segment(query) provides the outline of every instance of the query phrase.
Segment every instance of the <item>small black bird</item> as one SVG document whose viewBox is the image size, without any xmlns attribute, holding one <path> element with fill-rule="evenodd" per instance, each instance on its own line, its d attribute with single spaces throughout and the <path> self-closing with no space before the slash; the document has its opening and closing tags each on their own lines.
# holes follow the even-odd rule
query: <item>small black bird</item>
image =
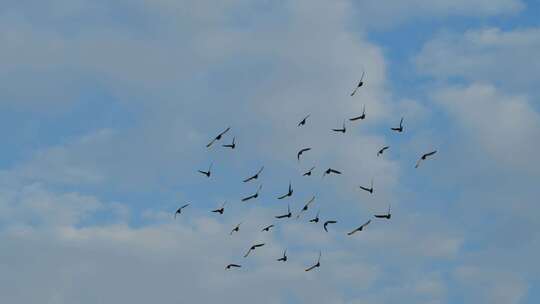
<svg viewBox="0 0 540 304">
<path fill-rule="evenodd" d="M 346 234 L 350 236 L 351 235 L 359 231 L 363 231 L 364 228 L 371 223 L 371 220 L 368 220 L 368 221 L 357 228 L 356 228 L 352 231 Z"/>
<path fill-rule="evenodd" d="M 332 129 L 332 131 L 337 132 L 346 133 L 346 130 L 345 121 L 343 121 L 343 124 L 341 129 Z"/>
<path fill-rule="evenodd" d="M 327 227 L 328 224 L 334 224 L 338 222 L 334 220 L 330 220 L 325 222 L 323 227 L 326 232 L 328 232 Z"/>
<path fill-rule="evenodd" d="M 260 190 L 262 189 L 262 185 L 260 185 L 256 193 L 247 197 L 244 198 L 240 201 L 245 202 L 258 197 L 259 195 Z"/>
<path fill-rule="evenodd" d="M 304 270 L 307 272 L 313 270 L 315 268 L 316 268 L 320 267 L 320 263 L 321 253 L 319 250 L 319 254 L 318 258 L 317 263 L 310 267 Z"/>
<path fill-rule="evenodd" d="M 363 80 L 365 73 L 365 71 L 363 71 L 361 78 L 357 85 L 353 91 L 350 95 L 350 96 L 354 96 L 356 92 L 359 88 L 363 86 L 364 83 Z"/>
<path fill-rule="evenodd" d="M 304 212 L 308 210 L 310 204 L 314 202 L 315 198 L 315 196 L 312 196 L 312 197 L 304 206 L 299 213 L 296 218 L 298 219 L 301 215 Z"/>
<path fill-rule="evenodd" d="M 328 168 L 323 174 L 323 178 L 326 175 L 333 173 L 334 174 L 339 174 L 337 175 L 341 174 L 341 172 L 337 170 L 330 168 Z"/>
<path fill-rule="evenodd" d="M 279 199 L 280 199 L 280 200 L 285 198 L 288 197 L 292 196 L 293 192 L 292 186 L 290 181 L 289 183 L 288 192 L 285 194 L 277 198 Z"/>
<path fill-rule="evenodd" d="M 438 152 L 435 149 L 434 151 L 424 154 L 423 154 L 417 162 L 415 166 L 415 168 L 418 168 L 422 161 L 427 159 L 429 157 L 433 155 Z"/>
<path fill-rule="evenodd" d="M 225 268 L 228 270 L 232 268 L 241 268 L 241 265 L 235 264 L 228 264 Z"/>
<path fill-rule="evenodd" d="M 249 255 L 251 251 L 253 251 L 257 248 L 261 247 L 265 245 L 264 243 L 259 243 L 261 244 L 256 244 L 250 247 L 249 249 L 244 256 L 244 258 L 248 256 Z"/>
<path fill-rule="evenodd" d="M 224 207 L 227 203 L 228 202 L 224 202 L 221 206 L 220 208 L 213 210 L 210 212 L 222 214 L 224 213 Z"/>
<path fill-rule="evenodd" d="M 360 116 L 354 117 L 349 119 L 349 121 L 355 121 L 360 119 L 361 120 L 365 119 L 366 117 L 365 110 L 365 106 L 364 104 L 362 114 Z"/>
<path fill-rule="evenodd" d="M 389 146 L 386 146 L 382 147 L 377 153 L 378 158 L 380 156 L 384 153 L 385 150 L 389 149 Z"/>
<path fill-rule="evenodd" d="M 371 179 L 371 181 L 370 188 L 364 187 L 363 186 L 359 186 L 359 188 L 370 193 L 371 194 L 373 194 L 374 189 L 373 186 L 373 179 Z"/>
<path fill-rule="evenodd" d="M 319 221 L 320 210 L 318 210 L 316 214 L 315 218 L 314 218 L 310 220 L 309 221 L 309 222 L 314 223 L 318 223 Z"/>
<path fill-rule="evenodd" d="M 400 133 L 403 132 L 404 128 L 403 127 L 403 116 L 400 121 L 399 127 L 395 128 L 391 128 L 391 130 L 395 131 Z"/>
<path fill-rule="evenodd" d="M 290 206 L 288 203 L 288 207 L 287 211 L 288 210 L 286 214 L 277 216 L 275 216 L 275 218 L 280 219 L 285 218 L 289 218 L 293 215 L 292 214 L 290 210 Z"/>
<path fill-rule="evenodd" d="M 231 144 L 226 144 L 221 146 L 233 149 L 235 149 L 236 145 L 235 141 L 235 137 L 234 136 Z"/>
<path fill-rule="evenodd" d="M 260 231 L 262 232 L 264 231 L 269 232 L 272 227 L 273 229 L 274 225 L 272 224 L 268 226 L 267 226 Z"/>
<path fill-rule="evenodd" d="M 282 257 L 276 260 L 279 261 L 286 262 L 288 258 L 287 257 L 286 252 L 287 254 L 287 249 L 285 249 Z"/>
<path fill-rule="evenodd" d="M 230 235 L 234 234 L 232 233 L 234 232 L 238 232 L 240 228 L 240 225 L 243 223 L 241 222 L 238 224 L 231 230 Z"/>
<path fill-rule="evenodd" d="M 316 168 L 314 167 L 311 168 L 311 169 L 303 174 L 303 176 L 311 176 L 312 174 L 312 170 Z"/>
<path fill-rule="evenodd" d="M 224 134 L 226 134 L 230 129 L 230 127 L 227 127 L 224 131 L 219 134 L 209 143 L 208 143 L 206 147 L 208 148 L 216 141 L 220 140 Z"/>
<path fill-rule="evenodd" d="M 204 175 L 208 178 L 211 176 L 211 168 L 212 170 L 213 163 L 211 163 L 208 169 L 208 171 L 206 171 L 198 170 L 198 172 Z"/>
<path fill-rule="evenodd" d="M 373 215 L 377 218 L 391 219 L 390 207 L 390 203 L 389 205 L 387 214 L 375 215 Z"/>
<path fill-rule="evenodd" d="M 309 114 L 306 116 L 298 123 L 298 127 L 302 126 L 306 124 L 306 120 L 310 117 L 310 114 Z"/>
<path fill-rule="evenodd" d="M 248 182 L 252 180 L 258 179 L 259 175 L 261 174 L 264 169 L 264 166 L 262 166 L 257 172 L 256 174 L 243 180 L 244 183 Z"/>
<path fill-rule="evenodd" d="M 301 149 L 297 154 L 297 158 L 299 162 L 300 161 L 300 157 L 303 153 L 311 150 L 311 148 L 305 148 Z"/>
<path fill-rule="evenodd" d="M 189 203 L 187 204 L 186 204 L 177 209 L 174 215 L 175 220 L 177 218 L 175 217 L 179 214 L 181 214 L 182 210 L 183 209 L 191 204 Z"/>
</svg>

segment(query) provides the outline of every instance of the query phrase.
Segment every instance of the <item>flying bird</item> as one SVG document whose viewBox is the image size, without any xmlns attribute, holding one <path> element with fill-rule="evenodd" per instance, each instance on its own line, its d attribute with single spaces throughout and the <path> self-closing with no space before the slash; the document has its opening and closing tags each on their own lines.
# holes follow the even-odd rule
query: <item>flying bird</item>
<svg viewBox="0 0 540 304">
<path fill-rule="evenodd" d="M 371 223 L 371 220 L 368 220 L 368 221 L 357 228 L 346 234 L 350 236 L 351 235 L 359 231 L 363 231 L 364 228 Z"/>
<path fill-rule="evenodd" d="M 341 172 L 337 170 L 330 168 L 329 168 L 323 173 L 323 177 L 329 174 L 339 174 L 337 175 L 341 174 Z"/>
<path fill-rule="evenodd" d="M 321 253 L 319 250 L 319 255 L 317 261 L 317 263 L 310 267 L 304 270 L 307 272 L 313 270 L 315 268 L 316 268 L 320 267 L 320 263 Z"/>
<path fill-rule="evenodd" d="M 334 224 L 338 222 L 334 220 L 329 220 L 325 222 L 323 227 L 326 232 L 328 232 L 327 227 L 327 225 L 332 224 Z"/>
<path fill-rule="evenodd" d="M 255 194 L 249 196 L 242 199 L 242 200 L 240 201 L 245 202 L 258 197 L 259 195 L 260 190 L 262 189 L 262 185 L 260 185 Z"/>
<path fill-rule="evenodd" d="M 382 147 L 377 153 L 378 158 L 380 156 L 384 153 L 385 150 L 389 149 L 389 146 L 386 146 Z"/>
<path fill-rule="evenodd" d="M 213 210 L 210 212 L 222 214 L 224 213 L 224 208 L 227 203 L 228 202 L 224 202 L 221 206 L 220 208 Z"/>
<path fill-rule="evenodd" d="M 374 189 L 373 186 L 373 179 L 371 179 L 371 181 L 370 188 L 365 187 L 363 186 L 359 186 L 359 188 L 370 193 L 371 194 L 373 194 Z"/>
<path fill-rule="evenodd" d="M 240 268 L 243 266 L 236 264 L 229 264 L 224 268 L 228 270 L 232 268 Z"/>
<path fill-rule="evenodd" d="M 230 235 L 234 234 L 232 233 L 234 232 L 238 232 L 240 228 L 240 225 L 243 223 L 241 222 L 238 224 L 231 230 Z"/>
<path fill-rule="evenodd" d="M 213 164 L 214 163 L 211 163 L 207 171 L 198 170 L 198 172 L 204 175 L 208 178 L 211 176 L 211 171 Z"/>
<path fill-rule="evenodd" d="M 300 161 L 300 157 L 303 153 L 311 150 L 311 148 L 305 148 L 301 149 L 297 154 L 297 158 L 299 162 Z"/>
<path fill-rule="evenodd" d="M 264 166 L 262 166 L 257 172 L 256 174 L 243 180 L 244 183 L 257 179 L 258 179 L 259 176 L 264 169 Z"/>
<path fill-rule="evenodd" d="M 290 218 L 292 214 L 290 209 L 290 205 L 288 203 L 288 207 L 287 211 L 288 210 L 286 214 L 277 216 L 274 217 L 278 219 L 286 218 Z"/>
<path fill-rule="evenodd" d="M 293 192 L 292 186 L 290 181 L 289 183 L 288 192 L 285 194 L 277 198 L 279 199 L 280 199 L 280 200 L 285 198 L 288 197 L 292 196 Z"/>
<path fill-rule="evenodd" d="M 286 252 L 287 254 L 287 249 L 285 249 L 282 257 L 276 260 L 279 261 L 286 262 L 288 258 L 287 257 Z"/>
<path fill-rule="evenodd" d="M 230 129 L 230 127 L 227 127 L 224 131 L 220 133 L 213 139 L 212 140 L 212 141 L 205 146 L 208 148 L 216 141 L 220 140 L 224 134 L 226 134 Z"/>
<path fill-rule="evenodd" d="M 424 154 L 423 154 L 417 162 L 415 166 L 415 168 L 418 168 L 423 160 L 425 160 L 429 157 L 433 155 L 438 152 L 435 149 L 434 151 Z"/>
<path fill-rule="evenodd" d="M 390 207 L 390 203 L 389 205 L 387 214 L 373 215 L 377 218 L 391 219 Z"/>
<path fill-rule="evenodd" d="M 256 244 L 250 247 L 249 249 L 244 256 L 245 259 L 251 252 L 252 251 L 253 251 L 257 248 L 261 247 L 265 245 L 264 243 L 259 243 L 261 244 Z"/>
<path fill-rule="evenodd" d="M 360 119 L 361 120 L 365 119 L 366 117 L 365 110 L 365 106 L 364 104 L 362 114 L 359 116 L 354 117 L 349 119 L 349 121 L 355 121 Z"/>
<path fill-rule="evenodd" d="M 235 149 L 236 145 L 235 141 L 235 137 L 234 136 L 231 144 L 226 144 L 221 146 L 233 149 Z"/>
<path fill-rule="evenodd" d="M 304 206 L 300 211 L 296 218 L 298 219 L 301 215 L 304 212 L 308 210 L 310 204 L 314 202 L 315 198 L 315 196 L 312 196 L 312 197 Z"/>
<path fill-rule="evenodd" d="M 364 72 L 363 70 L 361 78 L 357 85 L 353 91 L 350 95 L 350 96 L 354 96 L 359 88 L 363 86 L 364 83 L 363 80 L 365 74 L 365 70 Z"/>
<path fill-rule="evenodd" d="M 316 214 L 315 218 L 314 218 L 308 221 L 311 223 L 318 223 L 319 221 L 320 210 L 318 210 Z"/>
<path fill-rule="evenodd" d="M 310 117 L 310 114 L 309 114 L 303 118 L 298 124 L 298 127 L 303 126 L 306 124 L 306 120 Z"/>
<path fill-rule="evenodd" d="M 182 213 L 182 210 L 186 207 L 190 205 L 190 203 L 189 203 L 187 204 L 186 204 L 177 209 L 174 215 L 175 220 L 176 218 L 177 215 Z"/>
<path fill-rule="evenodd" d="M 346 133 L 346 130 L 345 121 L 344 119 L 342 126 L 342 128 L 340 129 L 332 129 L 332 131 L 337 132 Z"/>
<path fill-rule="evenodd" d="M 267 226 L 260 231 L 262 232 L 264 231 L 269 232 L 272 227 L 273 229 L 274 225 L 272 224 L 268 226 Z"/>
<path fill-rule="evenodd" d="M 403 132 L 403 116 L 400 121 L 399 127 L 394 127 L 390 129 L 392 130 L 400 133 Z"/>
<path fill-rule="evenodd" d="M 312 171 L 316 168 L 315 167 L 314 165 L 310 170 L 304 173 L 303 176 L 310 176 L 312 175 Z"/>
</svg>

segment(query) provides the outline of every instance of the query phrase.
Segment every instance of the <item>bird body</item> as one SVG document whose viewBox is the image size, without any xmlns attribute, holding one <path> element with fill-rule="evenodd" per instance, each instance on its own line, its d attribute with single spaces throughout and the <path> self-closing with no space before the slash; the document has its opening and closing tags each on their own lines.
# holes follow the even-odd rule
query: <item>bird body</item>
<svg viewBox="0 0 540 304">
<path fill-rule="evenodd" d="M 316 263 L 312 266 L 307 268 L 307 269 L 304 270 L 307 272 L 313 270 L 315 268 L 316 268 L 320 267 L 320 263 L 321 253 L 319 250 L 319 254 L 318 258 L 317 263 Z"/>
<path fill-rule="evenodd" d="M 309 114 L 303 118 L 298 124 L 298 127 L 305 125 L 307 120 L 310 116 L 310 114 Z"/>
<path fill-rule="evenodd" d="M 312 171 L 316 168 L 314 167 L 311 168 L 311 169 L 303 174 L 303 176 L 310 176 L 312 175 Z"/>
<path fill-rule="evenodd" d="M 258 197 L 259 193 L 262 188 L 262 185 L 260 185 L 256 193 L 252 195 L 246 197 L 241 200 L 243 202 L 245 202 Z"/>
<path fill-rule="evenodd" d="M 363 186 L 359 186 L 359 188 L 370 193 L 371 194 L 373 194 L 374 189 L 373 186 L 373 178 L 371 181 L 370 188 L 368 188 Z"/>
<path fill-rule="evenodd" d="M 337 129 L 332 129 L 332 131 L 337 132 L 346 133 L 346 129 L 345 122 L 344 120 L 342 127 L 343 128 Z"/>
<path fill-rule="evenodd" d="M 391 219 L 390 206 L 389 204 L 388 210 L 386 214 L 374 215 L 377 219 L 378 218 Z"/>
<path fill-rule="evenodd" d="M 175 220 L 177 218 L 175 217 L 179 214 L 181 214 L 182 210 L 191 204 L 189 203 L 186 204 L 177 209 L 174 215 Z"/>
<path fill-rule="evenodd" d="M 277 198 L 277 199 L 281 199 L 280 200 L 285 198 L 288 197 L 292 196 L 293 192 L 293 190 L 291 182 L 289 182 L 288 192 L 285 194 Z"/>
<path fill-rule="evenodd" d="M 365 110 L 365 106 L 364 104 L 362 114 L 359 116 L 354 117 L 349 119 L 349 121 L 351 121 L 362 120 L 366 118 Z"/>
<path fill-rule="evenodd" d="M 368 226 L 371 222 L 371 220 L 368 220 L 368 221 L 357 228 L 356 228 L 350 232 L 346 234 L 350 236 L 351 235 L 359 231 L 363 231 L 364 228 Z"/>
<path fill-rule="evenodd" d="M 300 161 L 300 157 L 303 153 L 311 150 L 311 148 L 305 148 L 301 149 L 297 154 L 297 158 L 299 162 Z"/>
<path fill-rule="evenodd" d="M 287 254 L 287 249 L 285 249 L 282 257 L 276 260 L 279 261 L 286 262 L 288 258 L 287 257 L 286 252 Z"/>
<path fill-rule="evenodd" d="M 437 150 L 433 150 L 435 151 L 432 151 L 428 153 L 423 154 L 417 162 L 415 166 L 415 168 L 418 168 L 420 166 L 421 162 L 425 160 L 429 157 L 437 153 Z"/>
<path fill-rule="evenodd" d="M 385 150 L 389 149 L 389 146 L 386 146 L 382 147 L 377 153 L 378 158 L 380 156 L 384 153 Z"/>
<path fill-rule="evenodd" d="M 230 129 L 230 127 L 227 127 L 225 130 L 220 133 L 213 139 L 212 140 L 212 141 L 205 146 L 208 148 L 210 148 L 215 141 L 221 140 L 222 136 L 227 133 Z"/>
<path fill-rule="evenodd" d="M 246 257 L 253 251 L 257 248 L 261 247 L 265 245 L 264 243 L 259 243 L 261 244 L 256 244 L 250 247 L 249 249 L 244 256 L 244 258 Z"/>
<path fill-rule="evenodd" d="M 237 224 L 231 231 L 230 234 L 231 236 L 234 232 L 238 232 L 240 228 L 241 223 Z"/>
<path fill-rule="evenodd" d="M 320 210 L 318 210 L 316 215 L 315 218 L 314 218 L 308 221 L 311 223 L 317 223 L 319 222 L 319 218 Z"/>
<path fill-rule="evenodd" d="M 223 145 L 223 147 L 232 148 L 230 149 L 235 149 L 236 145 L 235 141 L 235 137 L 234 136 L 231 144 L 227 144 Z"/>
<path fill-rule="evenodd" d="M 330 168 L 328 168 L 323 174 L 323 178 L 325 175 L 332 174 L 339 174 L 337 175 L 341 174 L 341 172 L 337 170 Z"/>
<path fill-rule="evenodd" d="M 264 166 L 262 166 L 257 172 L 256 174 L 243 180 L 244 183 L 257 179 L 258 179 L 259 175 L 260 174 L 261 174 L 264 169 Z"/>
<path fill-rule="evenodd" d="M 290 205 L 288 205 L 288 211 L 287 213 L 283 215 L 275 216 L 275 218 L 280 219 L 285 218 L 289 218 L 293 215 L 292 214 L 290 210 Z"/>
<path fill-rule="evenodd" d="M 226 202 L 224 202 L 220 208 L 213 210 L 210 212 L 222 214 L 224 213 L 224 207 L 226 204 Z"/>
<path fill-rule="evenodd" d="M 392 130 L 400 133 L 403 132 L 404 128 L 403 127 L 403 116 L 400 121 L 399 127 L 396 127 L 390 129 Z"/>
<path fill-rule="evenodd" d="M 326 232 L 328 232 L 327 227 L 327 225 L 332 224 L 334 224 L 338 222 L 334 220 L 329 220 L 325 222 L 323 226 L 323 227 Z"/>
<path fill-rule="evenodd" d="M 241 268 L 241 265 L 237 264 L 228 264 L 225 268 L 228 270 L 232 268 Z"/>
<path fill-rule="evenodd" d="M 364 83 L 363 80 L 365 73 L 365 71 L 363 71 L 362 74 L 360 81 L 358 83 L 355 88 L 350 95 L 350 96 L 354 96 L 359 88 L 363 86 Z"/>
<path fill-rule="evenodd" d="M 261 232 L 265 231 L 269 232 L 272 227 L 273 229 L 274 225 L 272 223 L 271 225 L 264 227 L 261 231 Z"/>
</svg>

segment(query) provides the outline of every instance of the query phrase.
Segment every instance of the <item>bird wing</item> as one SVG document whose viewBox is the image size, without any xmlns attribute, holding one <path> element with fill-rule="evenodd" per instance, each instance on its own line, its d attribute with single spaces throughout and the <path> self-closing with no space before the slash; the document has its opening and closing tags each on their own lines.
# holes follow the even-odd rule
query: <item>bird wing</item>
<svg viewBox="0 0 540 304">
<path fill-rule="evenodd" d="M 363 228 L 367 226 L 371 223 L 371 220 L 369 220 L 361 226 Z"/>
<path fill-rule="evenodd" d="M 224 131 L 220 133 L 217 137 L 223 136 L 225 134 L 230 130 L 230 127 L 227 127 Z"/>
<path fill-rule="evenodd" d="M 258 175 L 263 171 L 264 167 L 263 165 L 256 174 L 257 175 Z"/>
<path fill-rule="evenodd" d="M 205 146 L 208 148 L 216 141 L 215 137 L 211 142 L 210 142 Z"/>
<path fill-rule="evenodd" d="M 249 177 L 242 181 L 245 182 L 243 183 L 248 182 L 256 178 L 256 175 Z"/>
<path fill-rule="evenodd" d="M 359 186 L 361 189 L 369 192 L 370 190 L 371 189 L 361 186 Z"/>
<path fill-rule="evenodd" d="M 431 152 L 430 152 L 423 155 L 424 158 L 434 155 L 437 151 L 436 150 Z"/>
<path fill-rule="evenodd" d="M 180 209 L 182 209 L 190 205 L 190 203 L 189 203 L 187 204 L 186 204 L 180 207 Z"/>
<path fill-rule="evenodd" d="M 341 174 L 341 172 L 337 170 L 331 169 L 331 172 L 337 174 Z"/>
<path fill-rule="evenodd" d="M 316 264 L 312 266 L 304 270 L 307 272 L 313 270 L 316 266 Z"/>
<path fill-rule="evenodd" d="M 254 249 L 255 248 L 261 247 L 265 245 L 265 243 L 261 243 L 259 244 L 253 245 Z"/>
<path fill-rule="evenodd" d="M 418 168 L 420 165 L 422 161 L 422 158 L 420 158 L 417 162 L 415 166 L 415 168 Z"/>
<path fill-rule="evenodd" d="M 244 256 L 245 259 L 248 255 L 249 255 L 252 250 L 252 248 L 250 248 L 246 253 Z"/>
</svg>

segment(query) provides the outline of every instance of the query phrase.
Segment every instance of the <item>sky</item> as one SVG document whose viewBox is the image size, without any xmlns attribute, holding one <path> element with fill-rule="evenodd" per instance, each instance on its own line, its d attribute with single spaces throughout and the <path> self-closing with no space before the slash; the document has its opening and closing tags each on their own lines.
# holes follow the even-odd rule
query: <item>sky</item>
<svg viewBox="0 0 540 304">
<path fill-rule="evenodd" d="M 481 303 L 504 304 L 540 302 L 540 234 L 539 205 L 540 91 L 535 81 L 540 77 L 540 3 L 526 0 L 299 1 L 75 0 L 4 0 L 0 12 L 0 213 L 0 303 L 254 303 Z M 373 219 L 366 230 L 349 237 L 346 233 L 385 210 L 392 205 L 392 220 Z M 295 215 L 313 194 L 317 198 L 301 219 L 274 219 L 290 207 Z M 349 118 L 360 114 L 366 107 L 366 120 L 348 123 L 345 135 L 330 132 Z M 338 220 L 326 233 L 320 224 L 307 223 L 319 210 L 321 221 Z M 204 145 L 227 126 L 232 130 L 210 150 Z M 434 149 L 438 153 L 415 170 L 417 157 Z M 260 198 L 245 204 L 239 200 L 261 186 Z M 265 169 L 257 182 L 241 183 L 263 165 Z M 365 70 L 365 84 L 354 97 L 349 95 Z M 286 200 L 276 200 L 292 182 L 295 194 Z M 320 177 L 328 166 L 343 171 L 343 175 Z M 253 243 L 266 243 L 247 258 L 241 257 Z M 375 191 L 372 195 L 358 188 L 373 179 Z M 321 251 L 321 268 L 305 273 Z M 405 131 L 400 134 L 390 131 L 403 116 Z M 298 163 L 295 153 L 302 147 L 312 147 Z M 210 163 L 214 163 L 211 179 L 196 172 L 207 169 Z M 238 146 L 233 151 L 222 147 L 234 136 Z M 174 220 L 174 211 L 186 202 L 192 203 Z M 223 216 L 209 212 L 227 201 Z M 286 264 L 275 261 L 286 248 L 289 256 Z M 223 270 L 228 263 L 242 264 L 242 269 Z M 307 124 L 299 129 L 296 124 L 309 113 Z M 268 224 L 277 225 L 270 233 L 259 231 Z M 385 145 L 391 147 L 379 158 L 376 152 Z M 237 223 L 242 223 L 239 233 L 228 234 Z M 301 176 L 314 165 L 313 177 Z"/>
</svg>

